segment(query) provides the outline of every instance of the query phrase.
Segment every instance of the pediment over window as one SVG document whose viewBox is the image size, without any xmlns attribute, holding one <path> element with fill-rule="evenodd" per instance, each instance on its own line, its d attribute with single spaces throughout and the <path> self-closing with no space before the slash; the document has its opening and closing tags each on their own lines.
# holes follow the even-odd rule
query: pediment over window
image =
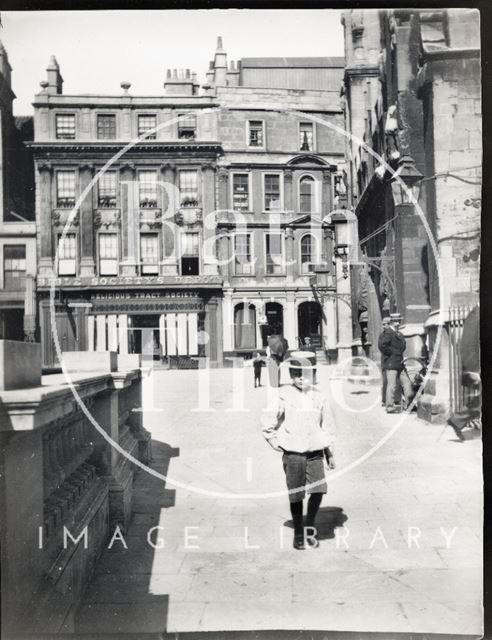
<svg viewBox="0 0 492 640">
<path fill-rule="evenodd" d="M 331 165 L 319 157 L 312 155 L 300 155 L 302 156 L 297 156 L 289 161 L 287 164 L 290 166 L 304 165 L 328 167 Z"/>
</svg>

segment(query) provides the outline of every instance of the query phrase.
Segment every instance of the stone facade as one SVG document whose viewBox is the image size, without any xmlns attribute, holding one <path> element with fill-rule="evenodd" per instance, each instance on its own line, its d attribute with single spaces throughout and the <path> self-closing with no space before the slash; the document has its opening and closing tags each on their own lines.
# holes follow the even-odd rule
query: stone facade
<svg viewBox="0 0 492 640">
<path fill-rule="evenodd" d="M 32 117 L 13 117 L 13 102 L 15 95 L 12 90 L 12 71 L 6 50 L 0 42 L 0 266 L 0 338 L 12 340 L 34 340 L 36 327 L 35 292 L 36 262 L 36 228 L 34 220 L 34 183 L 32 167 L 32 157 L 24 142 L 32 139 Z"/>
<path fill-rule="evenodd" d="M 43 363 L 47 368 L 59 365 L 51 334 L 49 291 L 53 274 L 61 295 L 55 302 L 55 322 L 62 351 L 118 349 L 121 354 L 143 351 L 143 329 L 150 329 L 153 355 L 172 364 L 177 360 L 208 357 L 212 365 L 223 362 L 223 352 L 247 354 L 265 347 L 268 332 L 285 331 L 293 349 L 307 337 L 314 338 L 317 348 L 336 352 L 339 344 L 336 289 L 330 234 L 321 223 L 337 204 L 340 173 L 344 162 L 343 117 L 335 84 L 343 75 L 343 59 L 248 59 L 247 66 L 256 71 L 244 77 L 241 62 L 229 64 L 220 39 L 202 91 L 190 71 L 168 70 L 162 97 L 138 97 L 130 94 L 131 85 L 123 81 L 121 96 L 64 96 L 63 81 L 57 59 L 51 58 L 41 90 L 35 97 L 35 134 L 36 214 L 39 226 L 38 294 Z M 331 280 L 331 295 L 324 300 L 315 299 L 313 265 L 327 263 Z M 254 78 L 265 78 L 278 65 L 284 88 L 253 86 Z M 238 265 L 238 215 L 244 223 L 247 246 Z M 251 305 L 253 332 L 246 340 L 238 337 Z M 154 261 L 150 264 L 144 243 L 154 242 Z M 312 88 L 324 78 L 331 78 L 326 90 Z M 279 259 L 279 264 L 266 264 L 268 251 Z M 156 188 L 144 184 L 141 176 L 151 176 Z M 240 318 L 236 311 L 240 304 L 247 306 Z"/>
<path fill-rule="evenodd" d="M 481 121 L 478 11 L 465 9 L 425 11 L 396 10 L 348 10 L 343 15 L 347 60 L 344 89 L 347 129 L 361 140 L 352 139 L 347 145 L 347 180 L 349 200 L 358 218 L 360 251 L 359 258 L 368 271 L 367 284 L 372 302 L 368 314 L 373 358 L 380 357 L 374 346 L 380 329 L 381 316 L 394 312 L 400 312 L 404 319 L 403 329 L 409 344 L 407 355 L 424 356 L 428 351 L 435 355 L 434 371 L 418 408 L 422 416 L 432 420 L 442 420 L 449 409 L 450 377 L 459 377 L 459 373 L 448 370 L 450 344 L 447 340 L 449 309 L 458 306 L 473 306 L 478 300 L 481 169 Z M 422 215 L 413 202 L 396 201 L 393 174 L 409 156 L 422 179 L 418 202 Z M 443 328 L 441 345 L 435 350 L 438 327 Z M 369 153 L 360 140 L 374 152 Z"/>
</svg>

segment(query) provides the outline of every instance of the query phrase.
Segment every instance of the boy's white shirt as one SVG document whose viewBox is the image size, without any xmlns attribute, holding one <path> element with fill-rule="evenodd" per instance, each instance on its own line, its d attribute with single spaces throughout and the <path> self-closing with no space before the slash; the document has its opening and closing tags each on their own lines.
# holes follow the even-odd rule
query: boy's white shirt
<svg viewBox="0 0 492 640">
<path fill-rule="evenodd" d="M 265 438 L 274 449 L 282 448 L 287 451 L 294 451 L 300 453 L 319 450 L 329 447 L 333 452 L 336 428 L 334 418 L 326 397 L 314 387 L 310 387 L 307 391 L 302 391 L 293 385 L 280 387 L 262 416 L 261 421 L 263 434 Z"/>
</svg>

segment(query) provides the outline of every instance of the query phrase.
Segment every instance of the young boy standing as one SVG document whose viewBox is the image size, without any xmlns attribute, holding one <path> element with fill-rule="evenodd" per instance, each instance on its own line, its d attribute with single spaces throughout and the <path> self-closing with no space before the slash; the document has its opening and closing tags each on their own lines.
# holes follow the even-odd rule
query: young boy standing
<svg viewBox="0 0 492 640">
<path fill-rule="evenodd" d="M 254 387 L 261 386 L 261 370 L 264 365 L 264 362 L 259 353 L 257 352 L 255 357 L 252 362 L 254 371 Z"/>
<path fill-rule="evenodd" d="M 292 384 L 279 389 L 272 403 L 264 413 L 262 423 L 264 437 L 275 450 L 283 453 L 282 458 L 294 527 L 294 548 L 300 550 L 305 549 L 306 541 L 310 547 L 318 547 L 317 532 L 314 524 L 323 496 L 327 491 L 324 468 L 325 457 L 330 468 L 334 468 L 334 446 L 335 424 L 327 403 L 327 398 L 312 385 L 315 369 L 312 365 L 296 360 L 292 360 L 288 363 Z M 303 526 L 303 501 L 306 491 L 310 494 L 307 507 L 306 527 Z M 308 534 L 305 538 L 305 529 Z"/>
</svg>

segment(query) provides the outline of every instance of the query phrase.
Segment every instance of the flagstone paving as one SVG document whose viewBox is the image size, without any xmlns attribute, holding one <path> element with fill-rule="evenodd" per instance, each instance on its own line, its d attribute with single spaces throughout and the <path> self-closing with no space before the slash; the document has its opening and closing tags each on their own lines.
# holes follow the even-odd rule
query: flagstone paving
<svg viewBox="0 0 492 640">
<path fill-rule="evenodd" d="M 153 438 L 153 468 L 169 477 L 166 482 L 139 469 L 136 473 L 134 515 L 125 537 L 128 550 L 118 541 L 104 553 L 75 623 L 78 633 L 175 633 L 280 629 L 404 633 L 481 634 L 482 555 L 481 548 L 482 511 L 481 442 L 477 439 L 459 443 L 451 429 L 422 422 L 415 416 L 386 415 L 380 405 L 377 386 L 359 386 L 333 378 L 334 367 L 321 368 L 318 385 L 329 397 L 337 427 L 336 471 L 329 473 L 329 493 L 323 500 L 318 522 L 320 549 L 299 552 L 292 549 L 292 530 L 280 456 L 263 441 L 259 421 L 268 393 L 265 386 L 254 390 L 252 370 L 245 370 L 243 403 L 236 388 L 236 412 L 232 408 L 233 375 L 230 369 L 211 370 L 210 402 L 202 402 L 198 411 L 197 371 L 159 371 L 154 378 L 154 411 L 144 418 Z"/>
</svg>

